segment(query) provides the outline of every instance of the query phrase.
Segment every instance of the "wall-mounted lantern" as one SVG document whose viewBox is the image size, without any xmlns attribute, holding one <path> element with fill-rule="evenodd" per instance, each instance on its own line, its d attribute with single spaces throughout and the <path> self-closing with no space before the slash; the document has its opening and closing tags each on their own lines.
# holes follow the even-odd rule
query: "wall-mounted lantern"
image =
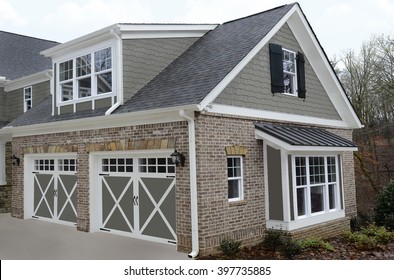
<svg viewBox="0 0 394 280">
<path fill-rule="evenodd" d="M 178 167 L 180 164 L 183 168 L 185 164 L 185 157 L 184 155 L 180 153 L 175 149 L 173 153 L 171 155 L 172 159 L 174 163 L 177 167 Z"/>
</svg>

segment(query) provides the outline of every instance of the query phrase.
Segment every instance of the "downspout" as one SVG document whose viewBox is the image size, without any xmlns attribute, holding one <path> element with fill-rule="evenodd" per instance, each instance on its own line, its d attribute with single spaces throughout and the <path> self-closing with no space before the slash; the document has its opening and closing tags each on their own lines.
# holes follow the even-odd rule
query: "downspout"
<svg viewBox="0 0 394 280">
<path fill-rule="evenodd" d="M 55 70 L 54 69 L 55 65 L 56 64 L 52 63 L 52 69 L 50 73 L 48 72 L 45 73 L 46 75 L 50 80 L 50 93 L 52 97 L 52 116 L 56 115 L 55 114 L 55 108 L 54 103 L 55 105 L 54 87 L 55 87 L 53 77 L 54 76 L 53 74 Z"/>
<path fill-rule="evenodd" d="M 105 113 L 106 116 L 112 114 L 119 106 L 123 104 L 123 79 L 122 74 L 123 76 L 122 57 L 122 39 L 119 35 L 117 31 L 115 29 L 111 29 L 110 32 L 117 40 L 116 44 L 117 54 L 117 70 L 116 68 L 117 90 L 118 94 L 117 95 L 117 102 L 110 107 Z"/>
<path fill-rule="evenodd" d="M 189 138 L 189 147 L 190 169 L 190 179 L 191 213 L 192 240 L 192 252 L 187 256 L 190 258 L 194 258 L 198 256 L 199 252 L 199 247 L 198 224 L 198 214 L 197 191 L 197 179 L 196 156 L 195 133 L 195 122 L 193 118 L 187 115 L 183 109 L 179 111 L 179 115 L 183 118 L 187 120 L 188 124 Z"/>
</svg>

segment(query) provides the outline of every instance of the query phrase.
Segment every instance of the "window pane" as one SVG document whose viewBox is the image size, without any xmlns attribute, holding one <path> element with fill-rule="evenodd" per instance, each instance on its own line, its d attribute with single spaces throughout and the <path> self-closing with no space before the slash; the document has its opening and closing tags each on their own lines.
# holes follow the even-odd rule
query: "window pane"
<svg viewBox="0 0 394 280">
<path fill-rule="evenodd" d="M 298 188 L 297 191 L 297 214 L 298 216 L 302 216 L 306 215 L 306 188 Z"/>
<path fill-rule="evenodd" d="M 85 76 L 86 75 L 91 74 L 91 55 L 89 54 L 84 56 L 83 56 L 76 59 L 77 75 L 77 77 Z"/>
<path fill-rule="evenodd" d="M 111 69 L 112 67 L 111 48 L 108 48 L 95 52 L 94 56 L 95 64 L 95 72 L 99 72 L 104 70 Z"/>
<path fill-rule="evenodd" d="M 294 76 L 288 73 L 284 73 L 284 92 L 289 94 L 293 94 L 294 84 Z"/>
<path fill-rule="evenodd" d="M 97 94 L 99 94 L 108 93 L 112 91 L 112 73 L 110 72 L 107 73 L 99 74 L 95 77 L 97 77 Z"/>
<path fill-rule="evenodd" d="M 73 100 L 73 84 L 72 82 L 68 82 L 61 85 L 62 102 L 63 101 Z"/>
<path fill-rule="evenodd" d="M 319 212 L 324 210 L 324 190 L 323 186 L 314 186 L 316 187 L 311 187 L 311 191 L 310 189 L 311 195 L 311 212 L 314 213 Z"/>
<path fill-rule="evenodd" d="M 89 77 L 86 78 L 78 80 L 78 97 L 80 98 L 87 97 L 91 96 L 91 78 Z"/>
<path fill-rule="evenodd" d="M 228 180 L 228 198 L 231 199 L 235 198 L 239 198 L 240 196 L 239 189 L 240 181 L 239 179 L 237 180 Z"/>
<path fill-rule="evenodd" d="M 336 186 L 335 184 L 331 184 L 330 186 L 329 184 L 329 209 L 335 209 L 336 207 Z"/>
<path fill-rule="evenodd" d="M 324 183 L 325 181 L 325 172 L 324 161 L 324 157 L 310 157 L 309 160 L 310 181 L 311 184 L 315 184 Z"/>
<path fill-rule="evenodd" d="M 74 61 L 70 60 L 62 63 L 60 63 L 60 68 L 59 73 L 60 81 L 63 81 L 68 80 L 73 78 L 73 62 Z"/>
</svg>

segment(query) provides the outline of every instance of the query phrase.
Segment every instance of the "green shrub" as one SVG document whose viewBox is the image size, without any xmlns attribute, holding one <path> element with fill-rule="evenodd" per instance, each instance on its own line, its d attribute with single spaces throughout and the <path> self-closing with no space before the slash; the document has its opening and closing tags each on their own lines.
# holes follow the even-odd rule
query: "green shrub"
<svg viewBox="0 0 394 280">
<path fill-rule="evenodd" d="M 262 245 L 266 250 L 273 251 L 277 251 L 281 253 L 281 254 L 289 259 L 293 259 L 297 254 L 301 253 L 302 249 L 298 241 L 293 241 L 289 233 L 282 230 L 270 229 L 266 229 L 264 239 Z"/>
<path fill-rule="evenodd" d="M 373 223 L 373 216 L 369 214 L 363 213 L 358 213 L 357 216 L 351 218 L 350 223 L 351 232 L 352 231 L 360 231 L 361 229 L 366 227 Z"/>
<path fill-rule="evenodd" d="M 370 249 L 382 244 L 386 244 L 390 242 L 394 241 L 394 234 L 386 229 L 385 227 L 381 226 L 380 227 L 375 225 L 369 225 L 368 227 L 364 228 L 359 231 L 353 232 L 349 232 L 345 235 L 349 242 L 354 243 L 356 247 L 367 249 Z"/>
<path fill-rule="evenodd" d="M 391 181 L 387 187 L 379 193 L 376 201 L 376 205 L 374 209 L 374 217 L 376 225 L 380 226 L 384 226 L 390 230 L 394 230 L 394 181 Z"/>
<path fill-rule="evenodd" d="M 229 257 L 233 256 L 240 251 L 240 247 L 242 243 L 242 241 L 236 241 L 229 239 L 225 238 L 227 239 L 223 239 L 220 244 L 220 249 L 223 254 Z"/>
<path fill-rule="evenodd" d="M 271 229 L 266 229 L 264 238 L 262 242 L 262 246 L 267 250 L 272 251 L 278 251 L 287 243 L 290 238 L 289 234 L 281 230 Z"/>
<path fill-rule="evenodd" d="M 282 254 L 283 255 L 289 259 L 293 259 L 294 257 L 302 252 L 302 248 L 299 242 L 295 241 L 294 241 L 290 238 L 288 238 L 280 248 L 280 251 Z"/>
<path fill-rule="evenodd" d="M 302 240 L 300 245 L 303 250 L 311 248 L 321 250 L 331 251 L 331 252 L 335 251 L 334 247 L 328 242 L 325 241 L 320 238 L 317 238 L 314 237 L 303 240 Z"/>
</svg>

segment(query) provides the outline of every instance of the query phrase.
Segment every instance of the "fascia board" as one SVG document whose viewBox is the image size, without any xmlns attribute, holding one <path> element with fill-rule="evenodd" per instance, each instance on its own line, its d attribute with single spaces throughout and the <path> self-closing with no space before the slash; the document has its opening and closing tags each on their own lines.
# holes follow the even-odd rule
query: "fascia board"
<svg viewBox="0 0 394 280">
<path fill-rule="evenodd" d="M 119 28 L 118 24 L 115 24 L 99 30 L 86 35 L 75 39 L 40 52 L 42 56 L 54 58 L 68 53 L 73 52 L 79 49 L 91 46 L 91 45 L 99 43 L 99 42 L 107 40 L 113 37 L 111 30 L 118 33 Z"/>
<path fill-rule="evenodd" d="M 308 60 L 323 86 L 335 108 L 343 120 L 347 123 L 349 127 L 362 128 L 363 126 L 361 123 L 343 89 L 339 82 L 337 77 L 333 70 L 316 37 L 308 22 L 300 8 L 296 5 L 298 7 L 296 10 L 288 20 L 288 24 L 293 33 L 300 45 Z"/>
<path fill-rule="evenodd" d="M 120 114 L 113 114 L 106 116 L 101 116 L 74 120 L 53 122 L 48 123 L 17 127 L 6 127 L 0 130 L 0 137 L 3 133 L 14 137 L 18 137 L 68 132 L 101 129 L 128 126 L 152 124 L 179 121 L 185 121 L 179 114 L 179 110 L 193 111 L 198 110 L 196 106 L 177 107 L 162 109 L 137 112 Z"/>
<path fill-rule="evenodd" d="M 359 149 L 356 147 L 341 147 L 319 146 L 303 146 L 291 145 L 277 138 L 257 129 L 255 129 L 255 135 L 256 139 L 259 139 L 265 141 L 271 146 L 275 148 L 283 149 L 289 152 L 337 152 L 352 151 L 356 151 Z"/>
<path fill-rule="evenodd" d="M 240 107 L 228 105 L 216 104 L 211 104 L 207 106 L 203 112 L 229 115 L 237 117 L 241 116 L 246 117 L 257 119 L 263 119 L 267 120 L 280 121 L 312 125 L 316 125 L 328 127 L 333 128 L 349 128 L 348 124 L 341 120 L 326 119 L 322 118 L 301 115 L 297 115 L 288 113 L 279 112 L 263 110 Z"/>
<path fill-rule="evenodd" d="M 131 39 L 154 38 L 174 38 L 197 37 L 201 37 L 218 26 L 218 24 L 120 24 L 120 31 L 122 35 L 122 39 Z"/>
<path fill-rule="evenodd" d="M 46 70 L 44 71 L 38 72 L 34 74 L 9 81 L 6 83 L 4 88 L 6 92 L 9 92 L 14 90 L 19 89 L 36 84 L 51 80 L 50 79 L 52 74 L 52 70 Z"/>
<path fill-rule="evenodd" d="M 235 67 L 233 69 L 209 94 L 201 101 L 200 106 L 203 109 L 213 102 L 219 95 L 228 85 L 244 68 L 261 50 L 271 39 L 287 21 L 291 15 L 295 12 L 299 5 L 294 5 L 286 15 L 282 17 L 282 18 L 268 33 Z"/>
</svg>

